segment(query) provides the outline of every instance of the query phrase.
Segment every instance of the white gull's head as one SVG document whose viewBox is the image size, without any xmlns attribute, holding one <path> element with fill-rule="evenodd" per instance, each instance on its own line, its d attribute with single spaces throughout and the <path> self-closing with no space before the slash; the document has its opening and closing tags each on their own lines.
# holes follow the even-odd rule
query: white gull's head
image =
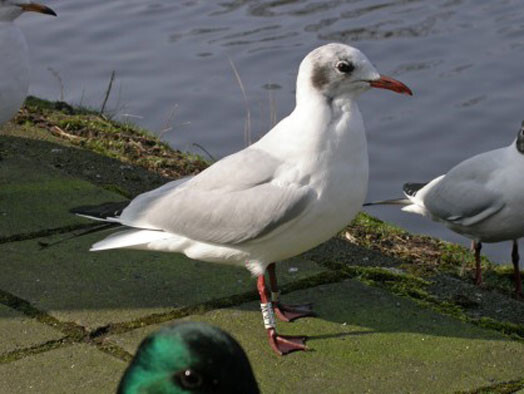
<svg viewBox="0 0 524 394">
<path fill-rule="evenodd" d="M 373 87 L 392 90 L 398 93 L 412 95 L 411 90 L 402 83 L 391 78 L 379 74 L 373 65 L 361 51 L 345 44 L 333 43 L 316 48 L 305 57 L 300 66 L 297 81 L 297 102 L 303 94 L 319 93 L 331 100 L 344 96 L 355 97 Z"/>
<path fill-rule="evenodd" d="M 56 16 L 56 13 L 50 8 L 46 6 L 26 0 L 0 0 L 0 22 L 9 22 L 13 21 L 18 17 L 25 12 L 36 12 L 44 14 Z"/>
</svg>

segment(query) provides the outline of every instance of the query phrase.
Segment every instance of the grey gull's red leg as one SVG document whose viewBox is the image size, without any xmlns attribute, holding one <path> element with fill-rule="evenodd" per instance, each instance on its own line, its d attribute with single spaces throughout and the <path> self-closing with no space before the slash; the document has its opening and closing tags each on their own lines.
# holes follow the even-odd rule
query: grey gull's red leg
<svg viewBox="0 0 524 394">
<path fill-rule="evenodd" d="M 514 273 L 515 291 L 517 298 L 523 297 L 522 296 L 522 287 L 521 276 L 519 266 L 519 260 L 518 245 L 517 240 L 513 240 L 512 256 L 512 260 L 514 268 Z"/>
<path fill-rule="evenodd" d="M 478 287 L 482 284 L 482 280 L 481 261 L 481 257 L 480 253 L 482 248 L 482 246 L 481 242 L 472 241 L 472 248 L 474 251 L 476 267 L 475 276 L 475 283 Z"/>
</svg>

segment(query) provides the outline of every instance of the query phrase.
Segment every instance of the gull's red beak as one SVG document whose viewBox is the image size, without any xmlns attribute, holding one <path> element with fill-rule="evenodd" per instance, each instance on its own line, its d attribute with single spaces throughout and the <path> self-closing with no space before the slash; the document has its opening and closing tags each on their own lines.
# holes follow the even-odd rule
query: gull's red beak
<svg viewBox="0 0 524 394">
<path fill-rule="evenodd" d="M 406 85 L 399 81 L 387 76 L 381 75 L 379 79 L 370 81 L 369 82 L 372 87 L 384 89 L 391 90 L 398 93 L 412 96 L 413 94 L 412 92 Z"/>
<path fill-rule="evenodd" d="M 44 5 L 35 3 L 28 3 L 26 4 L 20 4 L 19 7 L 23 9 L 26 12 L 35 12 L 44 14 L 48 15 L 57 16 L 57 15 L 54 10 Z"/>
</svg>

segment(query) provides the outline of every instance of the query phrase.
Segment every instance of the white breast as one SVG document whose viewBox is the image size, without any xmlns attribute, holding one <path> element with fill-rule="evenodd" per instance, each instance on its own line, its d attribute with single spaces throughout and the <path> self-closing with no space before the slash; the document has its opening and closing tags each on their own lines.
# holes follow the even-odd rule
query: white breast
<svg viewBox="0 0 524 394">
<path fill-rule="evenodd" d="M 351 108 L 344 108 L 343 112 L 331 114 L 332 120 L 328 121 L 317 113 L 316 119 L 328 125 L 323 132 L 316 131 L 310 134 L 317 140 L 311 142 L 311 147 L 305 139 L 297 138 L 301 142 L 299 146 L 300 152 L 297 167 L 303 179 L 307 179 L 308 184 L 316 191 L 318 198 L 304 213 L 300 218 L 283 226 L 268 237 L 273 239 L 261 239 L 261 244 L 267 245 L 259 250 L 253 251 L 253 256 L 260 260 L 271 261 L 279 260 L 299 254 L 327 240 L 349 224 L 361 207 L 367 194 L 368 178 L 368 155 L 365 131 L 361 115 L 356 102 L 351 102 Z M 308 124 L 299 120 L 298 124 Z M 311 127 L 321 127 L 319 124 Z M 309 155 L 303 152 L 309 150 Z M 284 151 L 278 154 L 285 155 Z M 271 145 L 276 146 L 272 140 Z"/>
<path fill-rule="evenodd" d="M 18 27 L 10 22 L 0 22 L 0 122 L 0 126 L 11 119 L 23 104 L 28 92 L 29 84 L 29 59 L 27 45 L 24 36 Z"/>
</svg>

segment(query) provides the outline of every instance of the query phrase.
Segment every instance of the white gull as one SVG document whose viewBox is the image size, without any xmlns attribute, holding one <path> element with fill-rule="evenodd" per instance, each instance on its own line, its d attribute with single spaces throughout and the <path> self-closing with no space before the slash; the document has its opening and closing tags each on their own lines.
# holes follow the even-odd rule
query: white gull
<svg viewBox="0 0 524 394">
<path fill-rule="evenodd" d="M 356 100 L 360 94 L 374 87 L 411 95 L 409 88 L 394 79 L 380 75 L 362 52 L 347 45 L 332 43 L 318 48 L 309 53 L 302 62 L 298 72 L 295 109 L 257 142 L 245 149 L 222 159 L 194 177 L 178 180 L 136 197 L 122 211 L 102 213 L 92 209 L 77 209 L 75 213 L 120 224 L 131 229 L 115 233 L 92 247 L 93 251 L 121 248 L 128 248 L 183 253 L 190 258 L 211 262 L 235 264 L 245 266 L 256 276 L 265 325 L 271 346 L 279 355 L 305 349 L 304 338 L 276 335 L 274 315 L 287 321 L 312 314 L 310 306 L 287 306 L 280 303 L 274 263 L 299 254 L 329 239 L 349 223 L 361 207 L 367 192 L 368 176 L 368 157 L 364 125 Z M 271 298 L 267 293 L 264 274 L 267 270 L 270 278 Z"/>
<path fill-rule="evenodd" d="M 25 38 L 21 30 L 13 23 L 15 19 L 23 13 L 31 11 L 56 16 L 55 12 L 46 6 L 22 0 L 0 0 L 0 127 L 12 118 L 21 107 L 28 93 L 30 68 L 28 50 Z"/>
</svg>

